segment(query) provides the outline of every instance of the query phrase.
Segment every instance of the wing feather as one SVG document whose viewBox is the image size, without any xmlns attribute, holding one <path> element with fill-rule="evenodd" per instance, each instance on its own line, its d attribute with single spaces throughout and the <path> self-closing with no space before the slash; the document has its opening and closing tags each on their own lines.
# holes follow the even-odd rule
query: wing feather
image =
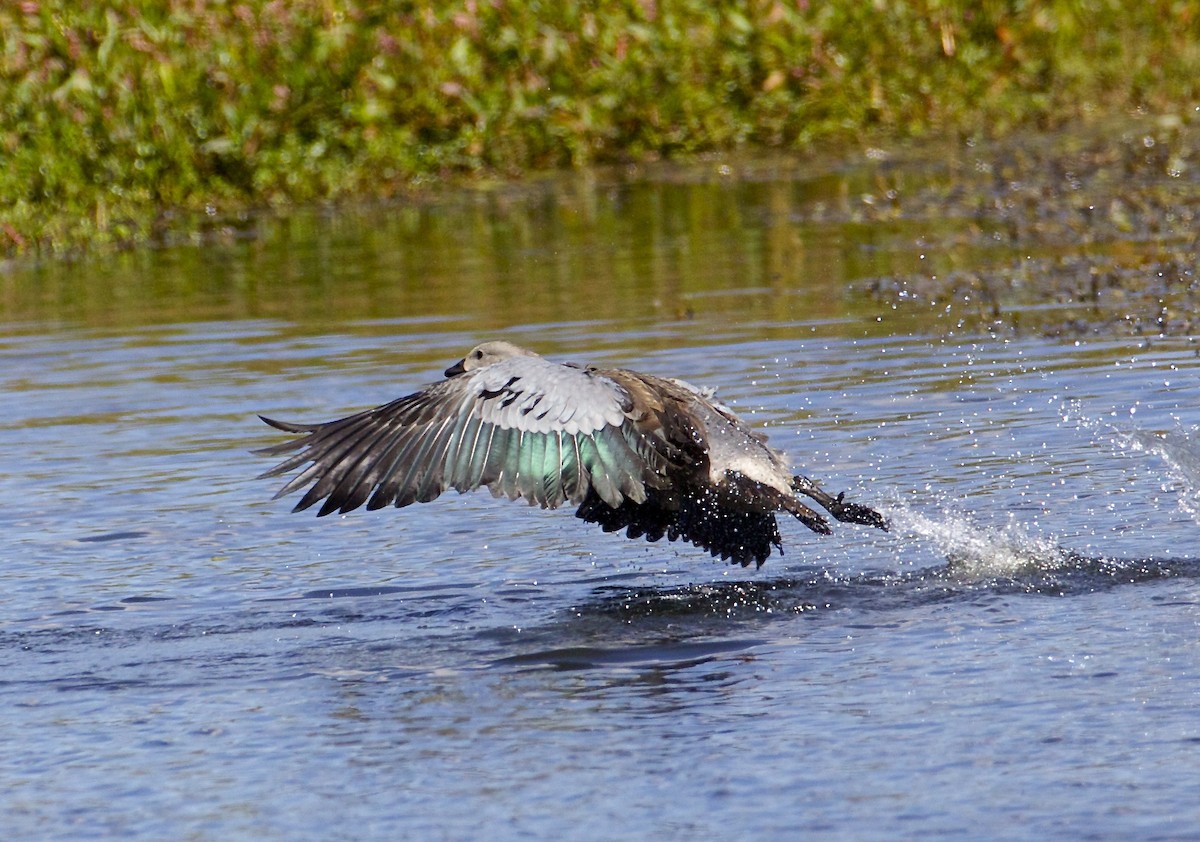
<svg viewBox="0 0 1200 842">
<path fill-rule="evenodd" d="M 600 451 L 600 447 L 594 435 L 588 435 L 579 437 L 579 443 L 581 463 L 588 473 L 591 485 L 604 502 L 614 507 L 619 506 L 622 498 L 608 470 Z"/>
<path fill-rule="evenodd" d="M 262 450 L 269 455 L 289 455 L 263 476 L 275 476 L 302 469 L 280 489 L 279 496 L 308 487 L 295 509 L 300 510 L 320 503 L 319 515 L 394 504 L 398 507 L 434 499 L 450 487 L 463 493 L 486 485 L 496 494 L 550 508 L 569 500 L 578 505 L 593 488 L 604 502 L 617 507 L 624 500 L 645 501 L 646 488 L 662 486 L 665 463 L 660 443 L 650 439 L 630 414 L 629 393 L 615 379 L 595 370 L 558 365 L 537 357 L 514 357 L 447 380 L 377 408 L 323 424 L 267 423 L 300 437 Z"/>
<path fill-rule="evenodd" d="M 384 422 L 362 437 L 357 446 L 342 457 L 339 467 L 345 466 L 336 484 L 328 493 L 327 499 L 318 515 L 327 514 L 335 510 L 345 513 L 353 510 L 364 504 L 378 484 L 378 477 L 389 473 L 391 469 L 380 471 L 380 465 L 395 464 L 397 451 L 403 454 L 417 439 L 417 429 L 410 427 L 395 429 L 390 423 Z"/>
<path fill-rule="evenodd" d="M 522 496 L 532 505 L 536 504 L 545 509 L 544 496 L 541 491 L 547 470 L 545 463 L 546 449 L 548 434 L 534 433 L 527 434 L 523 450 L 523 469 L 520 482 Z M 558 466 L 554 466 L 554 470 L 558 471 Z"/>
<path fill-rule="evenodd" d="M 479 487 L 479 482 L 471 482 L 475 474 L 475 462 L 482 455 L 478 452 L 481 433 L 487 428 L 475 414 L 464 416 L 464 423 L 457 440 L 447 452 L 444 469 L 447 481 L 453 488 L 461 493 Z"/>
<path fill-rule="evenodd" d="M 498 432 L 506 437 L 508 433 L 493 425 L 481 423 L 480 438 L 471 456 L 470 471 L 467 484 L 470 489 L 491 485 L 495 480 L 497 472 L 489 473 L 488 466 L 493 458 L 492 452 L 496 444 L 495 440 Z"/>
<path fill-rule="evenodd" d="M 421 446 L 421 440 L 416 430 L 409 430 L 403 435 L 396 436 L 395 446 L 380 460 L 378 473 L 373 472 L 371 478 L 374 490 L 366 505 L 368 509 L 378 509 L 390 505 L 401 507 L 409 504 L 400 501 L 405 496 L 401 484 L 404 478 L 404 467 L 410 463 L 411 457 Z"/>
<path fill-rule="evenodd" d="M 444 475 L 440 468 L 444 461 L 449 435 L 463 410 L 458 413 L 449 414 L 437 423 L 415 432 L 412 445 L 397 457 L 395 465 L 389 470 L 388 490 L 394 489 L 392 500 L 395 507 L 403 507 L 415 502 L 429 502 L 441 494 L 445 489 Z"/>
<path fill-rule="evenodd" d="M 293 510 L 305 509 L 332 493 L 344 474 L 354 466 L 375 439 L 368 423 L 364 420 L 347 430 L 335 440 L 317 440 L 310 447 L 307 456 L 315 462 L 305 473 L 316 480 Z M 322 516 L 330 512 L 328 499 L 317 515 Z M 311 479 L 305 478 L 302 482 L 307 483 Z"/>
<path fill-rule="evenodd" d="M 296 449 L 300 451 L 261 475 L 262 478 L 280 475 L 300 466 L 317 456 L 337 451 L 342 446 L 348 447 L 355 428 L 352 422 L 360 421 L 364 413 L 344 419 L 335 426 L 312 425 L 305 438 L 285 442 L 259 451 L 268 455 L 274 455 Z M 321 467 L 315 463 L 311 468 L 303 472 L 282 487 L 275 495 L 276 499 L 302 487 L 317 479 L 321 473 Z M 275 425 L 284 422 L 267 421 Z"/>
<path fill-rule="evenodd" d="M 564 462 L 563 433 L 559 431 L 555 431 L 547 438 L 545 462 L 546 469 L 544 474 L 541 492 L 545 507 L 555 508 L 561 504 L 566 497 L 563 488 L 563 479 L 565 468 Z"/>
<path fill-rule="evenodd" d="M 525 435 L 523 430 L 511 428 L 508 432 L 507 440 L 501 463 L 500 475 L 497 481 L 500 491 L 511 500 L 515 500 L 520 495 L 519 490 L 520 461 L 521 447 Z"/>
</svg>

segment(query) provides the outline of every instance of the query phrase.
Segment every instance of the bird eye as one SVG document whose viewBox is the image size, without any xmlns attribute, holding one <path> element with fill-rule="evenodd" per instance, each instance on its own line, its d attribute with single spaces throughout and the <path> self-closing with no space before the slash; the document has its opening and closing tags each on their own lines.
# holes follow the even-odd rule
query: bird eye
<svg viewBox="0 0 1200 842">
<path fill-rule="evenodd" d="M 483 351 L 476 349 L 472 355 L 474 359 L 481 359 L 483 355 Z"/>
</svg>

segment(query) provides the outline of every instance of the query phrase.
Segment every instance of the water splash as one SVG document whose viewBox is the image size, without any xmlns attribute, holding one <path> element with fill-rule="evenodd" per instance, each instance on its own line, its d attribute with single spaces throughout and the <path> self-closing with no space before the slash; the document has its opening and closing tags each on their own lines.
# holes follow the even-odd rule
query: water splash
<svg viewBox="0 0 1200 842">
<path fill-rule="evenodd" d="M 1167 466 L 1166 478 L 1168 482 L 1163 489 L 1178 492 L 1177 507 L 1194 520 L 1200 521 L 1200 430 L 1193 428 L 1190 432 L 1178 427 L 1166 432 L 1152 432 L 1136 428 L 1124 431 L 1115 431 L 1118 443 L 1131 452 L 1151 454 L 1163 460 Z"/>
<path fill-rule="evenodd" d="M 901 506 L 889 512 L 894 532 L 912 533 L 931 542 L 947 559 L 951 573 L 969 578 L 987 579 L 1019 576 L 1060 568 L 1070 563 L 1073 554 L 1049 538 L 1031 534 L 1014 519 L 1001 527 L 981 526 L 965 513 L 944 512 L 931 516 Z"/>
<path fill-rule="evenodd" d="M 1185 428 L 1176 420 L 1174 429 L 1164 431 L 1152 431 L 1137 427 L 1116 424 L 1084 414 L 1079 401 L 1069 401 L 1064 404 L 1061 418 L 1064 424 L 1072 424 L 1091 433 L 1098 442 L 1109 442 L 1120 450 L 1130 453 L 1154 455 L 1165 462 L 1167 468 L 1162 486 L 1164 492 L 1177 494 L 1177 508 L 1194 520 L 1200 522 L 1200 427 Z"/>
</svg>

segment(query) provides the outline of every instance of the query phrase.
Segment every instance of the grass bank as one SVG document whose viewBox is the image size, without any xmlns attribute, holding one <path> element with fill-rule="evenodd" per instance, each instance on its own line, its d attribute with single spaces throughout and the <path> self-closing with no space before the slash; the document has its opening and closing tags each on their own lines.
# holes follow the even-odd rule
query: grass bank
<svg viewBox="0 0 1200 842">
<path fill-rule="evenodd" d="M 381 4 L 354 0 L 115 2 L 103 4 L 26 0 L 0 6 L 0 254 L 42 253 L 145 241 L 255 206 L 390 195 L 434 179 L 481 173 L 509 176 L 536 169 L 755 148 L 803 150 L 875 139 L 994 134 L 1029 126 L 1046 127 L 1137 107 L 1190 119 L 1200 98 L 1200 15 L 1187 0 L 1052 0 L 1048 2 L 937 0 L 915 2 L 642 0 L 614 3 L 552 3 L 475 0 Z"/>
</svg>

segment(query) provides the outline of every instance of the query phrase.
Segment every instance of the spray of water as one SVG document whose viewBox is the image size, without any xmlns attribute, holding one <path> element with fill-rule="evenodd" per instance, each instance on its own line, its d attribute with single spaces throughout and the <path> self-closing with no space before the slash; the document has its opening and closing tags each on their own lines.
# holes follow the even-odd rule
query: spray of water
<svg viewBox="0 0 1200 842">
<path fill-rule="evenodd" d="M 1195 562 L 1185 559 L 1124 558 L 1087 555 L 1064 547 L 1055 537 L 1036 533 L 1012 516 L 1000 526 L 983 523 L 977 515 L 955 509 L 946 500 L 940 507 L 918 511 L 899 501 L 886 511 L 896 534 L 909 534 L 932 546 L 948 562 L 946 573 L 956 580 L 984 580 L 1017 579 L 1053 590 L 1066 582 L 1080 579 L 1097 586 L 1109 580 L 1131 581 L 1194 570 Z M 1200 426 L 1187 429 L 1178 424 L 1169 431 L 1150 431 L 1084 415 L 1076 403 L 1065 404 L 1061 421 L 1087 431 L 1095 442 L 1114 450 L 1157 457 L 1167 468 L 1161 474 L 1163 491 L 1171 495 L 1181 511 L 1200 524 Z"/>
<path fill-rule="evenodd" d="M 1124 425 L 1084 414 L 1079 401 L 1068 401 L 1063 405 L 1062 420 L 1090 432 L 1098 442 L 1106 441 L 1127 453 L 1148 454 L 1160 458 L 1166 464 L 1165 481 L 1162 486 L 1163 491 L 1177 495 L 1177 508 L 1194 520 L 1200 522 L 1200 427 L 1185 428 L 1176 420 L 1174 428 L 1166 431 L 1151 431 L 1130 425 Z"/>
<path fill-rule="evenodd" d="M 1200 430 L 1193 428 L 1190 432 L 1178 427 L 1166 432 L 1151 432 L 1139 429 L 1115 430 L 1114 437 L 1126 450 L 1137 453 L 1148 453 L 1161 459 L 1167 466 L 1166 476 L 1168 481 L 1163 489 L 1176 491 L 1178 508 L 1194 520 L 1200 521 Z"/>
<path fill-rule="evenodd" d="M 1016 577 L 1059 568 L 1070 562 L 1071 554 L 1051 539 L 1030 534 L 1015 519 L 1000 527 L 984 526 L 977 523 L 967 514 L 956 512 L 941 512 L 934 516 L 902 507 L 888 512 L 895 532 L 913 534 L 929 542 L 946 557 L 951 571 L 957 575 L 973 579 Z"/>
</svg>

